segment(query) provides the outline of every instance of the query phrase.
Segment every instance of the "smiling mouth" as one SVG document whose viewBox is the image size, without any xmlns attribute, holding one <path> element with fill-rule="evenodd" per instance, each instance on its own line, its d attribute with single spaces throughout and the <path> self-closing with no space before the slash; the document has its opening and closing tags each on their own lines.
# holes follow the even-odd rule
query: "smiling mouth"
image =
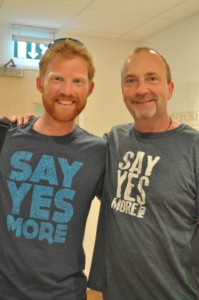
<svg viewBox="0 0 199 300">
<path fill-rule="evenodd" d="M 60 104 L 65 106 L 69 106 L 75 103 L 75 101 L 70 101 L 72 100 L 68 101 L 70 100 L 66 101 L 57 99 L 56 102 Z"/>
<path fill-rule="evenodd" d="M 140 101 L 134 101 L 132 102 L 139 105 L 140 103 L 140 105 L 143 104 L 147 104 L 147 103 L 155 101 L 154 99 L 146 99 L 148 100 Z"/>
</svg>

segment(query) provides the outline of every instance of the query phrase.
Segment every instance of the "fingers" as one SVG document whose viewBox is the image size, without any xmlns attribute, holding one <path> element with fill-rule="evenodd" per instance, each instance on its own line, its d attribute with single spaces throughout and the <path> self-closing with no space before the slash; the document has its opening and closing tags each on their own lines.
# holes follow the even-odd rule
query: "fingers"
<svg viewBox="0 0 199 300">
<path fill-rule="evenodd" d="M 23 125 L 28 123 L 30 118 L 33 116 L 30 114 L 26 114 L 22 116 L 21 121 Z M 19 125 L 19 124 L 18 123 L 18 125 Z"/>
<path fill-rule="evenodd" d="M 33 118 L 33 115 L 32 114 L 28 114 L 22 115 L 18 114 L 16 118 L 16 116 L 13 116 L 13 120 L 17 121 L 17 124 L 18 126 L 27 124 L 29 121 L 32 116 Z"/>
<path fill-rule="evenodd" d="M 13 123 L 15 119 L 15 123 L 16 121 L 18 126 L 24 125 L 23 124 L 23 116 L 19 114 L 16 116 L 12 116 L 11 120 Z"/>
<path fill-rule="evenodd" d="M 8 121 L 12 121 L 11 120 L 9 117 L 5 116 L 3 116 L 3 119 Z"/>
<path fill-rule="evenodd" d="M 9 121 L 13 123 L 17 122 L 17 115 L 13 115 L 12 117 L 4 116 L 3 115 L 3 119 Z"/>
<path fill-rule="evenodd" d="M 34 116 L 31 114 L 27 114 L 23 115 L 19 114 L 18 115 L 14 115 L 10 118 L 6 116 L 3 116 L 3 119 L 11 121 L 13 123 L 17 123 L 18 126 L 24 125 L 28 123 L 30 118 Z"/>
</svg>

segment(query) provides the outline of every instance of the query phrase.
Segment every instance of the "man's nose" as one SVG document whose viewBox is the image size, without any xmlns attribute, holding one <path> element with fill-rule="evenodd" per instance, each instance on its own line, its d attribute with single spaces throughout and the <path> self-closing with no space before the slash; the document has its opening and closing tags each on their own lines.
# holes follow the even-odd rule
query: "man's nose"
<svg viewBox="0 0 199 300">
<path fill-rule="evenodd" d="M 64 82 L 61 84 L 60 91 L 61 93 L 68 96 L 69 94 L 70 96 L 73 92 L 73 86 L 71 82 Z"/>
<path fill-rule="evenodd" d="M 147 84 L 144 80 L 140 80 L 139 82 L 138 80 L 137 89 L 137 93 L 143 94 L 147 92 L 148 92 L 148 88 Z"/>
</svg>

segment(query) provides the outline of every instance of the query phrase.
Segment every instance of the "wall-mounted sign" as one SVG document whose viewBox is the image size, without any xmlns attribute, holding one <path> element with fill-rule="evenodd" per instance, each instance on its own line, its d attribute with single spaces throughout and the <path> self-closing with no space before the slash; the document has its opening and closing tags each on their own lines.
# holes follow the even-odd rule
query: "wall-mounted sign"
<svg viewBox="0 0 199 300">
<path fill-rule="evenodd" d="M 190 110 L 188 111 L 181 111 L 171 112 L 170 115 L 172 118 L 180 122 L 181 123 L 185 123 L 198 130 L 199 130 L 199 110 Z"/>
<path fill-rule="evenodd" d="M 23 59 L 40 60 L 42 55 L 44 54 L 48 47 L 47 46 L 49 45 L 45 44 L 30 42 L 18 41 L 14 41 L 14 57 Z"/>
</svg>

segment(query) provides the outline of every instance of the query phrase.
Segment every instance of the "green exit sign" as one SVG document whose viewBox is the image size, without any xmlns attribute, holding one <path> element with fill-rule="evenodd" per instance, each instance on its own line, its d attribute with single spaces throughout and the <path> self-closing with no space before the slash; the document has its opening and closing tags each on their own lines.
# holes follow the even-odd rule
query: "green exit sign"
<svg viewBox="0 0 199 300">
<path fill-rule="evenodd" d="M 48 46 L 47 44 L 38 43 L 19 41 L 14 41 L 14 57 L 18 58 L 36 60 L 40 60 L 42 56 L 45 52 L 47 50 Z"/>
</svg>

